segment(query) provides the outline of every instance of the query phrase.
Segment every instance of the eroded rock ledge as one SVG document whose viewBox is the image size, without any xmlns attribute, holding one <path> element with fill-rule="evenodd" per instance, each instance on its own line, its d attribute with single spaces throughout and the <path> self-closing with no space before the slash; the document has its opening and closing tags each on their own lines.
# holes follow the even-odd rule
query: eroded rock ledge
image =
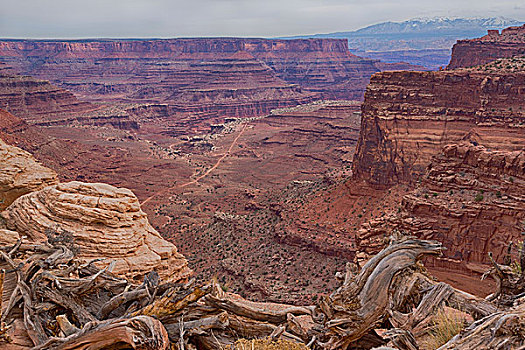
<svg viewBox="0 0 525 350">
<path fill-rule="evenodd" d="M 4 209 L 8 206 L 17 198 L 32 191 L 40 189 L 46 186 L 52 185 L 57 183 L 57 174 L 50 169 L 43 166 L 35 160 L 31 154 L 18 148 L 6 144 L 0 138 L 0 210 Z"/>
</svg>

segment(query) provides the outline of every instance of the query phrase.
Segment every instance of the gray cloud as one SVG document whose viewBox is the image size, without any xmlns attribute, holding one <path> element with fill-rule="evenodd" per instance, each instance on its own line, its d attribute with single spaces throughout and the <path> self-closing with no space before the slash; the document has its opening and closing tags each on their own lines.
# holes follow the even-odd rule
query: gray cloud
<svg viewBox="0 0 525 350">
<path fill-rule="evenodd" d="M 63 38 L 94 37 L 178 37 L 201 36 L 254 36 L 265 37 L 353 30 L 367 25 L 389 20 L 399 21 L 422 16 L 505 16 L 521 20 L 525 19 L 525 9 L 523 1 L 455 0 L 401 0 L 397 1 L 377 0 L 193 0 L 186 1 L 172 0 L 0 0 L 0 37 Z"/>
</svg>

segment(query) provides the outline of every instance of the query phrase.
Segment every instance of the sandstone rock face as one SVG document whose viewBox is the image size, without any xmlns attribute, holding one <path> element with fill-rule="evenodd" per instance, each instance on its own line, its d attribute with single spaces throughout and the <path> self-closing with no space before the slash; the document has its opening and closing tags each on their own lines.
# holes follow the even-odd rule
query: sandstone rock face
<svg viewBox="0 0 525 350">
<path fill-rule="evenodd" d="M 510 242 L 520 242 L 523 238 L 525 214 L 525 151 L 496 151 L 469 143 L 447 145 L 432 160 L 425 175 L 415 189 L 404 197 L 402 204 L 402 211 L 398 214 L 372 221 L 364 225 L 359 233 L 361 250 L 371 253 L 377 251 L 384 244 L 383 239 L 394 228 L 422 237 L 436 239 L 444 243 L 447 248 L 445 252 L 445 262 L 468 263 L 488 263 L 488 252 L 492 252 L 497 260 L 502 261 Z M 517 258 L 517 249 L 513 249 L 513 256 Z"/>
<path fill-rule="evenodd" d="M 107 265 L 111 260 L 116 262 L 113 272 L 132 278 L 141 279 L 145 273 L 155 269 L 163 278 L 175 281 L 187 278 L 190 272 L 186 261 L 173 244 L 166 242 L 149 223 L 146 215 L 141 209 L 138 200 L 130 190 L 119 188 L 104 184 L 93 184 L 78 182 L 70 182 L 46 187 L 39 191 L 31 193 L 18 199 L 2 213 L 9 229 L 22 232 L 34 241 L 46 241 L 48 236 L 61 238 L 77 249 L 80 257 L 87 261 L 100 258 L 107 258 L 102 264 Z"/>
<path fill-rule="evenodd" d="M 39 162 L 56 171 L 61 181 L 67 181 L 79 179 L 91 182 L 106 182 L 108 178 L 93 177 L 96 175 L 103 173 L 106 168 L 113 165 L 108 159 L 123 159 L 122 152 L 115 154 L 109 153 L 112 157 L 108 157 L 108 151 L 106 147 L 96 145 L 88 147 L 71 140 L 62 140 L 50 135 L 48 129 L 37 126 L 31 125 L 19 118 L 1 109 L 0 110 L 0 139 L 9 145 L 18 147 L 28 152 Z"/>
<path fill-rule="evenodd" d="M 43 166 L 36 161 L 31 154 L 18 148 L 6 144 L 0 138 L 0 210 L 4 209 L 11 204 L 14 200 L 23 195 L 50 185 L 57 184 L 57 176 L 55 172 L 50 169 Z"/>
<path fill-rule="evenodd" d="M 378 187 L 390 186 L 396 183 L 413 181 L 423 174 L 432 157 L 439 152 L 444 145 L 466 139 L 470 140 L 491 149 L 508 151 L 521 150 L 525 144 L 525 97 L 525 71 L 519 69 L 510 71 L 496 70 L 488 66 L 483 66 L 476 69 L 465 69 L 453 71 L 425 72 L 385 72 L 374 75 L 367 90 L 362 108 L 362 121 L 360 138 L 353 165 L 354 176 Z"/>
<path fill-rule="evenodd" d="M 7 110 L 31 125 L 46 126 L 69 125 L 80 124 L 98 126 L 111 126 L 122 129 L 138 129 L 138 125 L 125 110 L 108 108 L 99 110 L 93 104 L 77 99 L 71 92 L 55 86 L 46 81 L 16 74 L 11 67 L 0 62 L 0 107 L 4 112 Z M 2 128 L 2 122 L 0 119 L 0 128 Z"/>
<path fill-rule="evenodd" d="M 20 237 L 20 236 L 17 231 L 12 231 L 4 229 L 0 229 L 0 244 L 5 245 L 14 245 Z"/>
<path fill-rule="evenodd" d="M 27 128 L 27 124 L 21 119 L 16 117 L 2 109 L 0 109 L 0 138 L 8 143 L 16 142 L 17 140 L 16 134 L 21 130 L 25 130 Z"/>
<path fill-rule="evenodd" d="M 500 33 L 497 31 L 491 31 L 485 36 L 481 38 L 468 40 L 460 40 L 453 47 L 451 60 L 448 69 L 455 69 L 461 67 L 471 67 L 487 63 L 495 60 L 499 58 L 506 58 L 525 55 L 525 25 L 518 27 L 510 27 L 504 30 Z"/>
<path fill-rule="evenodd" d="M 358 250 L 369 253 L 376 252 L 384 246 L 386 236 L 395 228 L 422 237 L 440 240 L 448 248 L 443 259 L 437 262 L 441 267 L 475 269 L 476 264 L 488 262 L 488 251 L 501 261 L 510 241 L 521 241 L 525 206 L 524 198 L 525 100 L 525 66 L 523 57 L 499 58 L 514 56 L 519 53 L 524 27 L 507 29 L 501 34 L 492 32 L 486 37 L 469 43 L 459 42 L 450 66 L 459 67 L 487 63 L 476 67 L 434 72 L 385 72 L 374 75 L 365 95 L 361 134 L 353 165 L 354 177 L 378 188 L 386 188 L 403 182 L 413 189 L 404 196 L 399 211 L 368 221 L 357 234 Z M 493 50 L 490 56 L 482 48 Z"/>
</svg>

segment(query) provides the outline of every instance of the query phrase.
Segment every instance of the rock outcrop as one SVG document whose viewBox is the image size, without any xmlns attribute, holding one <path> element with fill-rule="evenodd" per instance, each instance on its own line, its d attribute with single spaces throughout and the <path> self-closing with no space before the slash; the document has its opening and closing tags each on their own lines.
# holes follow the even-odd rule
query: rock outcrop
<svg viewBox="0 0 525 350">
<path fill-rule="evenodd" d="M 453 46 L 451 60 L 447 69 L 454 69 L 462 67 L 471 67 L 488 63 L 499 58 L 507 58 L 525 55 L 525 25 L 517 27 L 510 27 L 501 31 L 501 33 L 497 30 L 489 30 L 487 35 L 480 38 L 467 40 L 460 40 Z"/>
<path fill-rule="evenodd" d="M 505 29 L 502 34 L 492 32 L 484 38 L 458 43 L 450 67 L 477 66 L 434 72 L 385 72 L 374 75 L 365 95 L 361 133 L 353 165 L 354 181 L 358 180 L 381 190 L 397 185 L 406 186 L 406 192 L 397 211 L 385 212 L 365 223 L 356 236 L 358 250 L 371 254 L 382 249 L 387 232 L 395 229 L 422 237 L 441 240 L 447 248 L 444 258 L 435 261 L 437 267 L 472 273 L 481 271 L 479 264 L 489 263 L 489 251 L 497 261 L 503 261 L 511 241 L 518 242 L 522 240 L 524 212 L 525 144 L 525 59 L 513 56 L 519 53 L 524 27 Z M 482 48 L 489 50 L 491 54 L 485 54 Z M 511 252 L 516 257 L 516 247 Z"/>
<path fill-rule="evenodd" d="M 472 69 L 432 72 L 385 72 L 374 75 L 367 90 L 362 108 L 362 121 L 360 138 L 353 166 L 353 170 L 356 177 L 378 187 L 390 186 L 396 183 L 413 181 L 423 174 L 432 156 L 439 152 L 444 145 L 467 139 L 494 150 L 514 151 L 522 149 L 525 144 L 525 100 L 523 96 L 525 89 L 525 71 L 521 69 L 506 71 L 492 68 L 488 65 Z M 510 61 L 502 64 L 506 66 L 515 64 Z"/>
<path fill-rule="evenodd" d="M 138 200 L 130 190 L 119 188 L 104 184 L 93 184 L 78 182 L 69 182 L 47 187 L 19 198 L 2 213 L 8 228 L 23 233 L 33 241 L 40 242 L 50 239 L 59 239 L 63 240 L 78 250 L 79 257 L 87 261 L 103 258 L 116 262 L 113 271 L 131 278 L 140 278 L 149 271 L 156 270 L 160 275 L 175 281 L 187 278 L 190 273 L 186 261 L 173 244 L 165 241 L 149 223 L 146 215 L 141 209 Z M 101 263 L 107 265 L 108 261 Z"/>
<path fill-rule="evenodd" d="M 43 166 L 35 160 L 31 154 L 18 148 L 6 144 L 0 138 L 0 211 L 9 206 L 14 200 L 23 195 L 28 193 L 57 183 L 57 176 L 55 172 L 50 169 Z"/>
<path fill-rule="evenodd" d="M 74 125 L 111 126 L 121 129 L 138 129 L 138 125 L 124 108 L 103 108 L 78 99 L 69 91 L 53 85 L 47 81 L 36 79 L 30 76 L 16 74 L 11 67 L 0 62 L 0 107 L 1 111 L 7 110 L 31 125 L 48 126 L 65 125 L 69 126 Z M 2 121 L 0 121 L 0 128 L 2 128 Z"/>
<path fill-rule="evenodd" d="M 123 152 L 111 151 L 107 147 L 96 145 L 88 146 L 82 145 L 77 142 L 69 140 L 62 140 L 50 135 L 49 130 L 38 126 L 30 125 L 23 120 L 1 109 L 0 110 L 0 139 L 9 145 L 18 147 L 28 152 L 39 162 L 56 171 L 61 181 L 69 181 L 79 179 L 84 181 L 101 182 L 106 182 L 110 176 L 106 177 L 101 176 L 109 167 L 113 166 L 107 158 L 123 160 Z"/>
<path fill-rule="evenodd" d="M 512 241 L 516 243 L 511 256 L 518 257 L 517 243 L 522 240 L 523 224 L 525 217 L 525 150 L 509 152 L 492 150 L 469 143 L 446 145 L 441 152 L 433 158 L 426 173 L 413 191 L 403 197 L 400 213 L 367 222 L 358 233 L 360 249 L 372 254 L 382 248 L 384 237 L 393 229 L 409 232 L 420 237 L 438 239 L 448 248 L 444 253 L 445 259 L 435 262 L 440 266 L 468 269 L 469 264 L 488 263 L 488 252 L 493 254 L 495 260 L 502 261 L 507 252 L 508 245 Z"/>
</svg>

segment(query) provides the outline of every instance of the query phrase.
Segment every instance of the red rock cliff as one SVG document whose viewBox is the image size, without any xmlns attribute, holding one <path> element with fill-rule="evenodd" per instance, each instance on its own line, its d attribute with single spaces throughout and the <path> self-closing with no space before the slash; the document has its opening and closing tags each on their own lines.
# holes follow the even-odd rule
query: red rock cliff
<svg viewBox="0 0 525 350">
<path fill-rule="evenodd" d="M 47 81 L 35 79 L 31 77 L 18 75 L 8 66 L 0 62 L 0 107 L 10 111 L 12 113 L 29 121 L 35 121 L 55 115 L 63 113 L 72 113 L 85 111 L 91 108 L 90 104 L 79 100 L 69 91 L 59 88 L 51 84 Z"/>
<path fill-rule="evenodd" d="M 525 25 L 518 27 L 512 27 L 505 29 L 500 33 L 497 31 L 491 31 L 485 36 L 481 38 L 469 40 L 460 40 L 453 47 L 451 60 L 448 69 L 455 69 L 461 67 L 471 67 L 487 63 L 495 60 L 499 58 L 507 58 L 515 56 L 521 56 L 525 55 Z"/>
<path fill-rule="evenodd" d="M 389 186 L 399 182 L 411 182 L 423 174 L 432 157 L 439 152 L 445 144 L 465 139 L 469 139 L 490 149 L 512 151 L 522 149 L 525 145 L 525 72 L 521 69 L 505 71 L 493 69 L 488 66 L 476 70 L 470 69 L 451 71 L 427 72 L 385 72 L 374 75 L 365 95 L 365 101 L 362 108 L 362 121 L 360 139 L 353 165 L 354 176 L 378 187 Z M 509 61 L 504 65 L 515 64 Z"/>
<path fill-rule="evenodd" d="M 212 39 L 197 38 L 192 39 L 142 40 L 19 41 L 0 41 L 0 60 L 7 62 L 21 72 L 41 78 L 51 79 L 57 84 L 90 99 L 121 100 L 137 102 L 178 102 L 177 97 L 181 94 L 188 97 L 188 89 L 207 89 L 206 97 L 199 93 L 189 98 L 197 102 L 201 99 L 218 99 L 239 100 L 239 96 L 231 96 L 226 90 L 253 88 L 253 83 L 246 81 L 255 76 L 255 82 L 262 80 L 273 83 L 265 86 L 269 91 L 264 100 L 280 99 L 281 103 L 290 99 L 289 106 L 299 101 L 306 102 L 312 98 L 307 96 L 314 94 L 319 98 L 360 99 L 370 76 L 378 71 L 373 62 L 350 54 L 346 40 L 332 39 L 277 40 L 263 39 L 223 38 Z M 241 100 L 260 100 L 264 92 L 251 90 L 244 93 Z M 236 81 L 224 77 L 231 77 L 238 73 L 244 78 Z M 250 75 L 245 76 L 246 70 L 250 70 Z M 290 85 L 298 84 L 299 88 Z"/>
<path fill-rule="evenodd" d="M 523 221 L 525 217 L 525 151 L 496 151 L 468 142 L 447 145 L 433 157 L 425 174 L 414 190 L 404 196 L 399 212 L 393 215 L 370 221 L 358 233 L 360 249 L 369 253 L 374 252 L 383 245 L 384 239 L 394 228 L 427 239 L 436 239 L 444 243 L 447 248 L 444 254 L 445 258 L 436 262 L 440 267 L 469 269 L 468 263 L 489 263 L 488 252 L 493 253 L 496 260 L 502 261 L 506 253 L 509 242 L 518 242 L 522 241 Z M 518 256 L 516 248 L 513 252 L 514 259 Z"/>
</svg>

